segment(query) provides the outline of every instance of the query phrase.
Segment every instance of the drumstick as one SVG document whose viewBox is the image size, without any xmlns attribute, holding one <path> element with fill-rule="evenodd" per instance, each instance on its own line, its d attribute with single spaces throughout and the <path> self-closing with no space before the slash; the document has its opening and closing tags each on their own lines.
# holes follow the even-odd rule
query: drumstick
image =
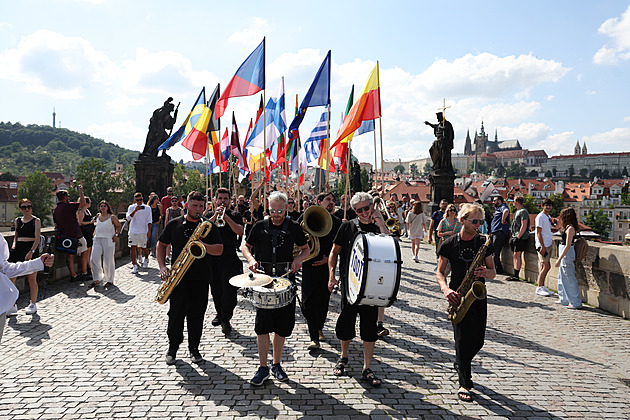
<svg viewBox="0 0 630 420">
<path fill-rule="evenodd" d="M 280 279 L 285 277 L 290 274 L 293 273 L 293 270 L 290 270 L 286 272 L 286 273 L 279 277 Z"/>
</svg>

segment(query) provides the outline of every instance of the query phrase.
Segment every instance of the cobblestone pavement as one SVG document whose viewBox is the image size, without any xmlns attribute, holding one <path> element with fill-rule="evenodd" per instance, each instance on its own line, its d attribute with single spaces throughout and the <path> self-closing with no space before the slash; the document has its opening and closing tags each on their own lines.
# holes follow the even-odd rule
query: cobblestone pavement
<svg viewBox="0 0 630 420">
<path fill-rule="evenodd" d="M 535 296 L 533 284 L 505 281 L 502 276 L 489 283 L 489 319 L 485 346 L 473 363 L 476 399 L 472 404 L 457 401 L 452 328 L 445 318 L 446 303 L 435 282 L 433 249 L 424 243 L 420 263 L 413 263 L 408 239 L 400 243 L 405 261 L 398 302 L 386 311 L 386 324 L 392 334 L 377 343 L 372 369 L 385 380 L 382 387 L 374 389 L 360 380 L 362 353 L 360 341 L 352 341 L 348 375 L 337 379 L 331 372 L 340 349 L 333 329 L 339 309 L 339 295 L 333 295 L 322 350 L 307 352 L 308 334 L 302 314 L 298 313 L 295 331 L 286 344 L 283 365 L 291 379 L 284 384 L 271 379 L 260 389 L 247 384 L 258 365 L 251 303 L 240 298 L 233 323 L 235 330 L 227 337 L 209 323 L 215 314 L 210 302 L 201 349 L 206 361 L 199 365 L 193 364 L 181 348 L 176 366 L 165 366 L 167 306 L 152 302 L 159 282 L 155 259 L 138 275 L 132 275 L 128 260 L 118 261 L 115 288 L 93 290 L 82 284 L 63 282 L 48 287 L 48 297 L 38 304 L 39 314 L 32 316 L 23 315 L 29 296 L 20 296 L 18 317 L 9 319 L 0 348 L 0 419 L 65 418 L 261 418 L 484 418 L 630 418 L 630 322 L 592 308 L 574 312 L 554 304 L 554 299 Z"/>
</svg>

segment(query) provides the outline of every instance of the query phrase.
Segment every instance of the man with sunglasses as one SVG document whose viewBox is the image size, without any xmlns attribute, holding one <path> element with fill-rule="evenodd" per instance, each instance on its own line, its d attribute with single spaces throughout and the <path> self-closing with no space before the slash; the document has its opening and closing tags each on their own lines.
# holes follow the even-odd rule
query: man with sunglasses
<svg viewBox="0 0 630 420">
<path fill-rule="evenodd" d="M 362 305 L 350 305 L 347 300 L 342 286 L 341 312 L 336 323 L 336 336 L 341 342 L 341 355 L 333 371 L 336 376 L 342 376 L 348 363 L 348 353 L 351 340 L 356 336 L 355 322 L 358 314 L 360 318 L 360 335 L 363 342 L 364 351 L 362 376 L 371 386 L 376 387 L 381 385 L 381 381 L 370 368 L 371 360 L 374 352 L 375 344 L 379 336 L 377 331 L 378 307 Z M 338 283 L 335 273 L 338 258 L 341 282 L 347 281 L 347 276 L 352 245 L 356 234 L 360 231 L 365 232 L 390 234 L 380 211 L 375 211 L 373 197 L 367 193 L 359 192 L 354 195 L 349 204 L 357 214 L 357 218 L 342 223 L 334 240 L 334 244 L 328 259 L 329 278 L 328 287 L 330 292 Z"/>
<path fill-rule="evenodd" d="M 436 278 L 442 292 L 450 304 L 457 305 L 463 297 L 456 291 L 464 279 L 469 268 L 485 241 L 484 236 L 478 235 L 477 230 L 484 219 L 484 208 L 477 204 L 466 203 L 461 206 L 458 216 L 463 228 L 458 234 L 450 236 L 441 245 L 438 251 L 439 257 Z M 473 397 L 470 391 L 473 387 L 471 368 L 471 363 L 473 358 L 483 346 L 484 342 L 487 317 L 487 298 L 474 301 L 461 322 L 453 323 L 456 358 L 454 366 L 458 374 L 460 387 L 457 394 L 459 399 L 466 402 L 472 401 Z M 483 262 L 474 272 L 476 279 L 485 283 L 485 279 L 493 279 L 496 275 L 493 258 L 493 247 L 491 242 L 485 252 Z M 447 283 L 447 266 L 450 261 L 451 271 L 450 283 Z"/>
<path fill-rule="evenodd" d="M 258 221 L 253 226 L 241 248 L 243 255 L 247 259 L 249 268 L 253 272 L 257 272 L 261 269 L 268 275 L 274 277 L 282 276 L 290 272 L 287 277 L 293 282 L 297 271 L 302 267 L 302 263 L 309 254 L 309 250 L 303 230 L 298 223 L 290 219 L 286 214 L 288 200 L 286 194 L 278 191 L 274 191 L 269 195 L 268 204 L 269 217 Z M 257 335 L 257 343 L 260 365 L 256 373 L 249 383 L 255 386 L 260 386 L 271 376 L 267 361 L 270 344 L 270 333 L 274 332 L 273 343 L 273 362 L 271 368 L 271 372 L 278 381 L 288 381 L 288 376 L 280 365 L 285 338 L 291 335 L 295 324 L 295 297 L 289 304 L 283 307 L 275 309 L 257 309 L 254 329 Z M 294 244 L 300 248 L 300 253 L 294 260 L 293 255 Z"/>
<path fill-rule="evenodd" d="M 437 246 L 439 242 L 439 239 L 437 235 L 437 228 L 440 222 L 444 217 L 448 203 L 447 199 L 442 199 L 439 204 L 439 209 L 433 212 L 431 216 L 431 220 L 429 228 L 428 239 L 430 245 L 434 239 L 435 240 L 436 250 L 437 255 Z"/>
<path fill-rule="evenodd" d="M 172 206 L 172 201 L 171 201 L 174 196 L 177 200 L 177 198 L 173 193 L 173 189 L 172 187 L 168 187 L 166 191 L 166 196 L 162 197 L 160 201 L 161 205 L 162 219 L 164 222 L 164 227 L 166 224 L 166 212 L 168 208 Z M 180 201 L 176 200 L 178 205 L 179 207 L 179 202 Z"/>
<path fill-rule="evenodd" d="M 143 267 L 147 269 L 149 261 L 149 251 L 147 247 L 147 243 L 151 233 L 152 215 L 151 208 L 143 203 L 143 194 L 137 191 L 134 195 L 134 204 L 129 205 L 126 215 L 126 219 L 129 223 L 128 237 L 128 244 L 130 248 L 130 253 L 132 264 L 132 274 L 138 274 L 138 265 L 142 263 L 142 255 L 145 259 Z"/>
<path fill-rule="evenodd" d="M 497 274 L 504 274 L 504 270 L 501 263 L 501 254 L 504 243 L 510 237 L 510 211 L 502 196 L 498 195 L 493 198 L 495 210 L 491 224 L 491 232 L 493 237 L 494 259 L 494 266 L 495 264 Z"/>
</svg>

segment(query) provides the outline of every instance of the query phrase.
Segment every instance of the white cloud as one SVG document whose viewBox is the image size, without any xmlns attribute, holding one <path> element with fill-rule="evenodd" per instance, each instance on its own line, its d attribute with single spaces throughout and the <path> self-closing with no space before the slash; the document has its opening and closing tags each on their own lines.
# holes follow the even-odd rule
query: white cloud
<svg viewBox="0 0 630 420">
<path fill-rule="evenodd" d="M 554 95 L 548 95 L 544 98 L 546 99 L 544 100 L 551 101 L 554 99 Z"/>
<path fill-rule="evenodd" d="M 630 5 L 620 17 L 609 18 L 599 27 L 598 32 L 611 38 L 613 46 L 604 45 L 597 51 L 593 57 L 593 63 L 598 64 L 612 65 L 621 60 L 626 60 L 630 58 Z"/>
<path fill-rule="evenodd" d="M 623 121 L 628 122 L 630 122 L 630 116 L 628 116 L 624 118 Z"/>
<path fill-rule="evenodd" d="M 550 156 L 561 154 L 572 154 L 575 143 L 575 133 L 570 131 L 561 133 L 549 135 L 546 137 L 534 143 L 536 147 L 529 147 L 530 150 L 537 149 L 543 149 Z"/>
<path fill-rule="evenodd" d="M 87 133 L 97 138 L 105 139 L 107 141 L 132 150 L 142 150 L 144 147 L 147 129 L 137 127 L 130 121 L 113 121 L 102 124 L 92 124 L 86 128 L 86 133 Z"/>
<path fill-rule="evenodd" d="M 11 29 L 12 27 L 12 25 L 8 22 L 0 22 L 0 31 L 7 29 Z"/>
<path fill-rule="evenodd" d="M 132 108 L 145 104 L 147 101 L 147 97 L 132 97 L 125 95 L 120 95 L 106 102 L 106 104 L 113 114 L 120 114 L 128 112 Z"/>
<path fill-rule="evenodd" d="M 229 37 L 228 42 L 237 43 L 247 46 L 256 46 L 261 42 L 263 37 L 269 34 L 271 27 L 269 23 L 266 19 L 258 17 L 250 17 L 246 26 L 246 28 L 241 31 L 235 32 Z"/>
<path fill-rule="evenodd" d="M 604 149 L 610 152 L 627 150 L 628 145 L 630 142 L 630 128 L 626 127 L 621 128 L 615 128 L 609 131 L 601 133 L 597 133 L 590 136 L 583 137 L 582 140 L 589 144 L 604 146 Z"/>
</svg>

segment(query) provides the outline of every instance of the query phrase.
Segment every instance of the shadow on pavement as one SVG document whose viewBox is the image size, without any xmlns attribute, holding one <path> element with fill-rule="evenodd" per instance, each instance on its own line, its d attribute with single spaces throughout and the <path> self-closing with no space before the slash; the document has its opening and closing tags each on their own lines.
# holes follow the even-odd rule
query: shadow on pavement
<svg viewBox="0 0 630 420">
<path fill-rule="evenodd" d="M 17 319 L 19 317 L 9 317 L 7 321 L 9 326 L 18 332 L 22 336 L 29 337 L 25 345 L 32 346 L 38 346 L 42 344 L 43 340 L 48 340 L 50 337 L 48 331 L 54 328 L 50 325 L 41 323 L 40 317 L 37 313 L 32 316 L 30 322 L 23 323 L 19 323 Z"/>
</svg>

